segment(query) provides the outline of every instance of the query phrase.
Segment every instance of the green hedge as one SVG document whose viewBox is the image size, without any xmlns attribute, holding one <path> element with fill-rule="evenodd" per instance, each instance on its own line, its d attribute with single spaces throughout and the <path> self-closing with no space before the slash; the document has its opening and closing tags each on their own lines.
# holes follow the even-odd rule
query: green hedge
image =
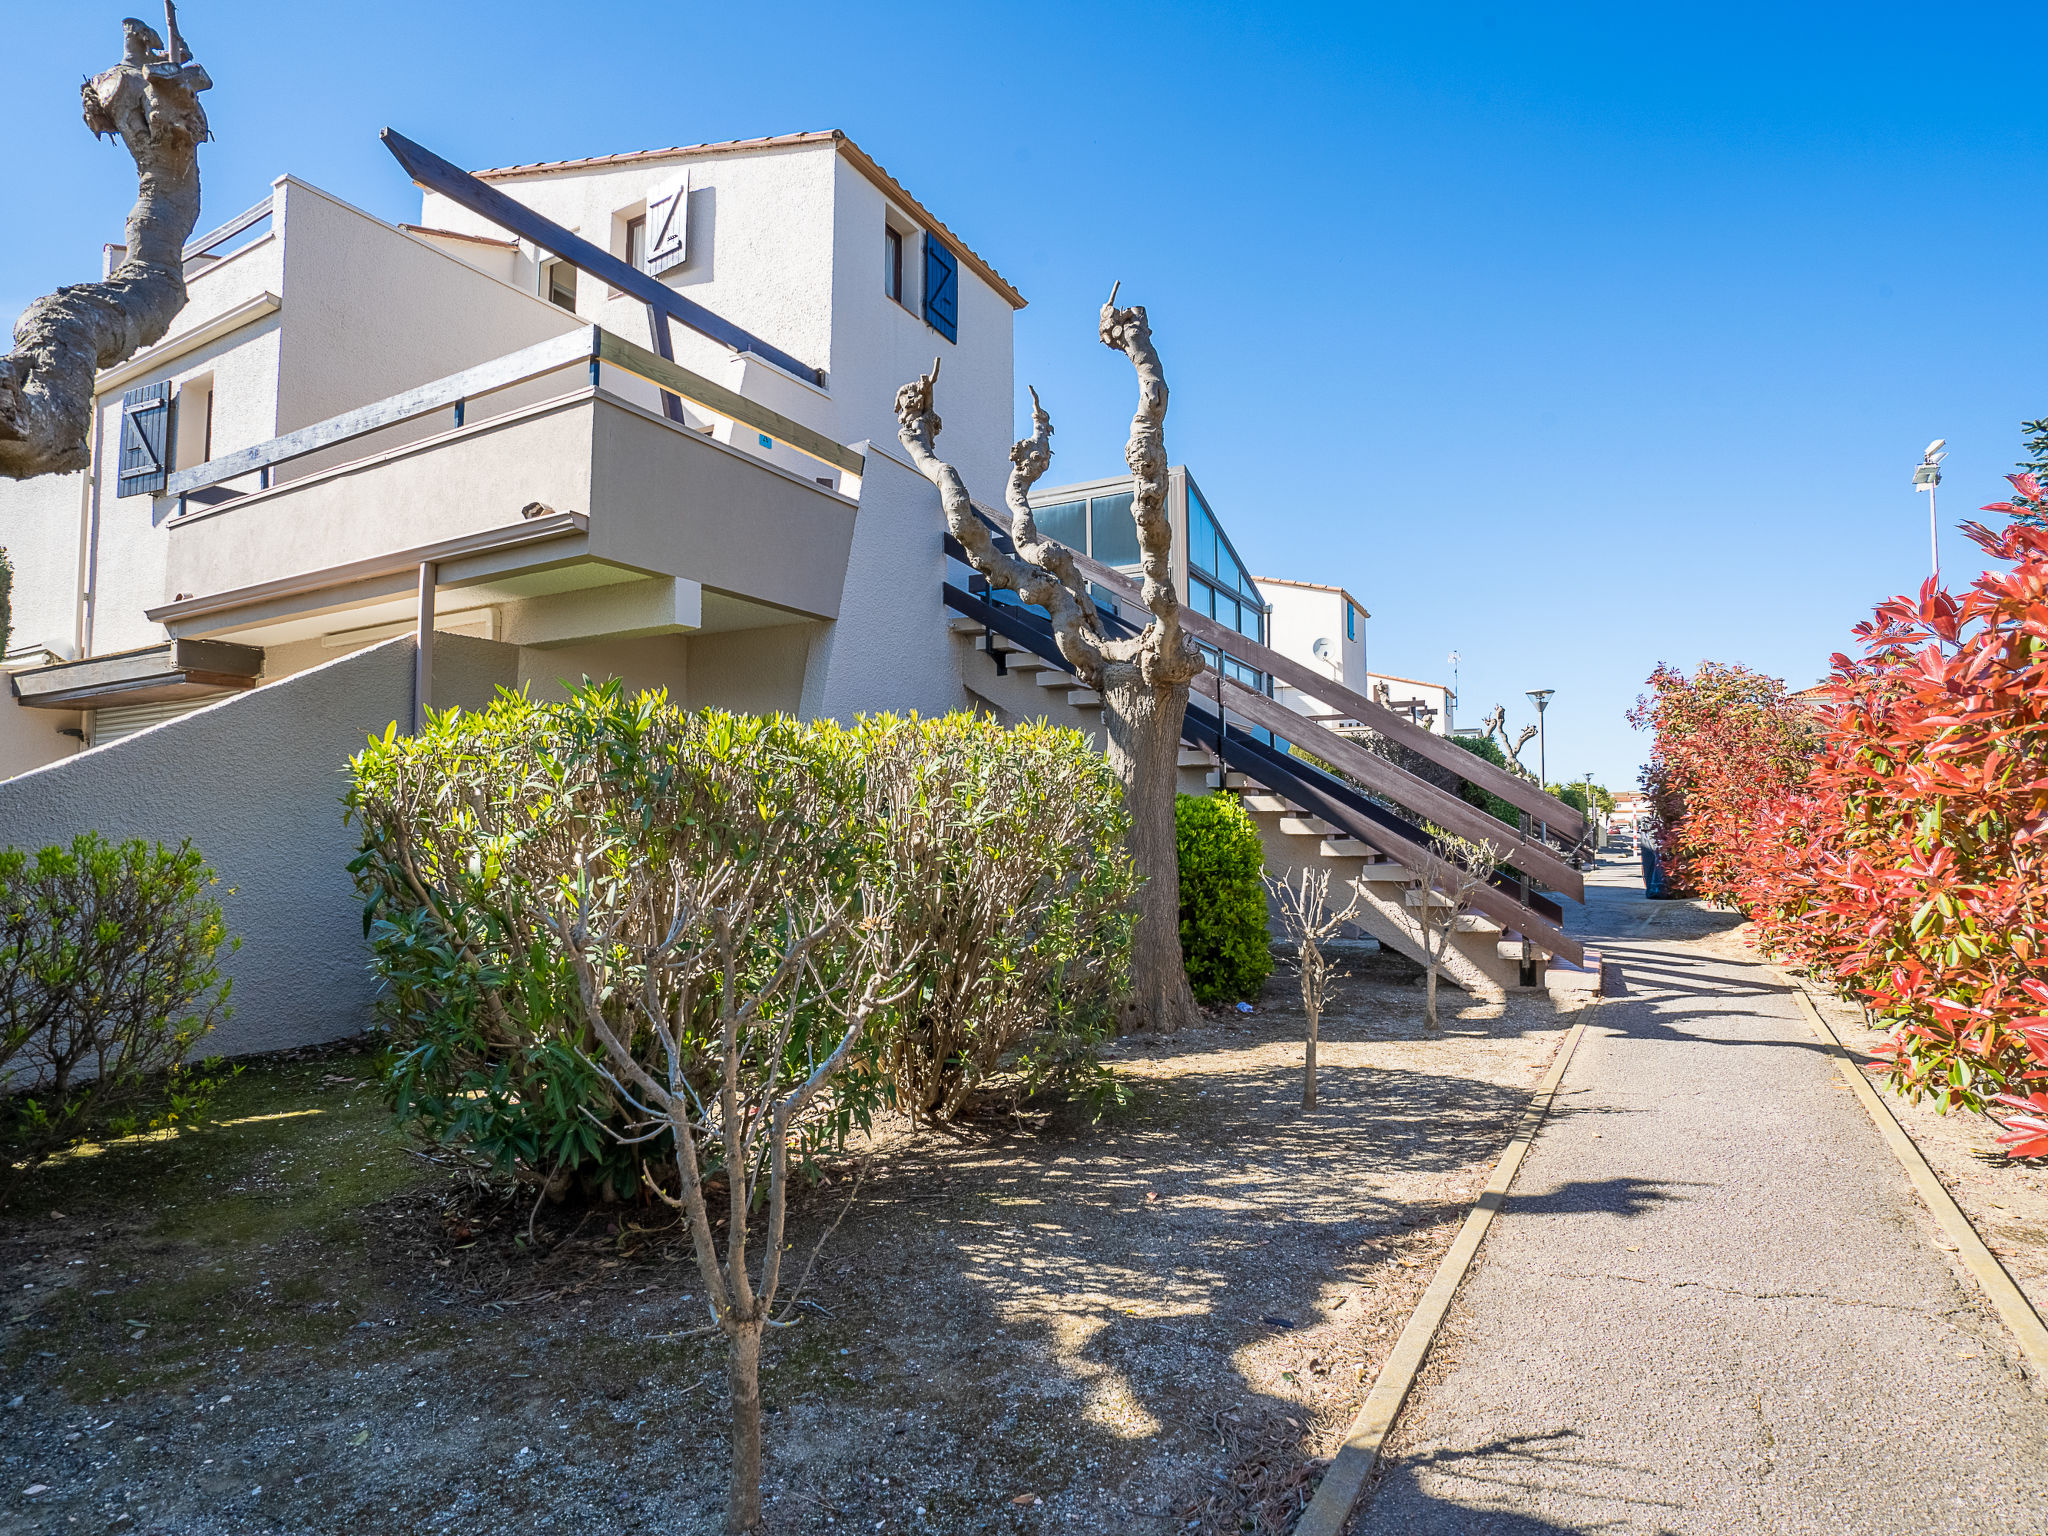
<svg viewBox="0 0 2048 1536">
<path fill-rule="evenodd" d="M 1180 885 L 1180 931 L 1184 962 L 1194 996 L 1202 1003 L 1219 1003 L 1255 999 L 1273 967 L 1269 943 L 1262 843 L 1255 824 L 1234 795 L 1177 796 L 1176 823 Z"/>
</svg>

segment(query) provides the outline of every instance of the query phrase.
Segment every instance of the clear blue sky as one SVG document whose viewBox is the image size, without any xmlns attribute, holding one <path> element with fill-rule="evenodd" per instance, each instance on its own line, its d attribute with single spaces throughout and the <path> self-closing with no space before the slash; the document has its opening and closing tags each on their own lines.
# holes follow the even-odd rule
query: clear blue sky
<svg viewBox="0 0 2048 1536">
<path fill-rule="evenodd" d="M 1413 5 L 660 6 L 618 3 L 264 5 L 188 0 L 183 25 L 216 80 L 204 174 L 212 219 L 247 206 L 287 169 L 389 218 L 412 217 L 418 201 L 374 137 L 386 123 L 471 167 L 826 127 L 844 128 L 1023 289 L 1016 364 L 1055 412 L 1059 478 L 1114 471 L 1130 406 L 1129 369 L 1093 341 L 1094 311 L 1114 278 L 1149 308 L 1174 389 L 1169 451 L 1192 466 L 1256 571 L 1346 584 L 1368 604 L 1374 667 L 1435 678 L 1458 649 L 1465 720 L 1552 686 L 1550 771 L 1631 783 L 1644 746 L 1621 718 L 1656 661 L 1739 660 L 1805 685 L 1871 605 L 1925 576 L 1927 511 L 1908 474 L 1928 438 L 1951 439 L 1946 524 L 2001 494 L 2022 418 L 2048 414 L 2048 374 L 2037 351 L 2048 162 L 2036 74 L 2048 37 L 2040 7 Z M 114 59 L 122 6 L 6 4 L 11 90 L 0 317 L 56 283 L 90 277 L 133 192 L 125 158 L 79 125 L 76 82 Z M 1944 569 L 1976 571 L 1973 547 L 1945 529 Z"/>
</svg>

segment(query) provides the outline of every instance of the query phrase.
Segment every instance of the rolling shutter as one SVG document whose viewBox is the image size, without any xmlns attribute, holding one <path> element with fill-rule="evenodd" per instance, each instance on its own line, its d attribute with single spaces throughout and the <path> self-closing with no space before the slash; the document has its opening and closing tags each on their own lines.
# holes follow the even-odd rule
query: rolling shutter
<svg viewBox="0 0 2048 1536">
<path fill-rule="evenodd" d="M 928 323 L 948 341 L 957 343 L 957 262 L 955 257 L 935 235 L 927 232 L 924 237 L 924 283 L 923 314 Z"/>
<path fill-rule="evenodd" d="M 117 475 L 117 496 L 161 493 L 167 484 L 171 386 L 167 380 L 128 391 L 122 398 Z"/>
<path fill-rule="evenodd" d="M 685 170 L 675 177 L 658 184 L 649 193 L 646 212 L 644 271 L 656 275 L 688 261 L 687 228 L 687 209 L 689 193 L 689 172 Z"/>
<path fill-rule="evenodd" d="M 140 704 L 103 707 L 92 711 L 91 745 L 97 747 L 134 735 L 153 726 L 169 722 L 217 701 L 218 697 L 201 697 Z"/>
</svg>

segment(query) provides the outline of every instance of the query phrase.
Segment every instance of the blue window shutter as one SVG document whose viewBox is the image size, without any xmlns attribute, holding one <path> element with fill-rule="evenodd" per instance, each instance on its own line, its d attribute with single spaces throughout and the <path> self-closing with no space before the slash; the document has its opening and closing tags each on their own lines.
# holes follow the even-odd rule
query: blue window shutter
<svg viewBox="0 0 2048 1536">
<path fill-rule="evenodd" d="M 133 389 L 122 396 L 117 477 L 117 496 L 161 493 L 167 484 L 171 385 L 166 381 Z"/>
<path fill-rule="evenodd" d="M 924 237 L 924 286 L 923 313 L 927 322 L 949 342 L 957 342 L 957 260 L 939 239 L 928 231 Z"/>
</svg>

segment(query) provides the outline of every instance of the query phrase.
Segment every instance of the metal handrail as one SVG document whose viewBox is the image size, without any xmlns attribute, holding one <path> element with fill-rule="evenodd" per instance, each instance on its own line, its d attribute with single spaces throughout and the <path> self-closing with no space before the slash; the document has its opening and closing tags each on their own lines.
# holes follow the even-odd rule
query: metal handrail
<svg viewBox="0 0 2048 1536">
<path fill-rule="evenodd" d="M 421 416 L 452 409 L 456 426 L 462 425 L 466 402 L 583 362 L 589 365 L 591 386 L 597 385 L 600 364 L 613 366 L 851 474 L 863 473 L 863 456 L 820 433 L 598 327 L 588 326 L 272 439 L 168 475 L 164 495 L 182 498 L 251 473 L 267 474 L 275 466 Z"/>
</svg>

